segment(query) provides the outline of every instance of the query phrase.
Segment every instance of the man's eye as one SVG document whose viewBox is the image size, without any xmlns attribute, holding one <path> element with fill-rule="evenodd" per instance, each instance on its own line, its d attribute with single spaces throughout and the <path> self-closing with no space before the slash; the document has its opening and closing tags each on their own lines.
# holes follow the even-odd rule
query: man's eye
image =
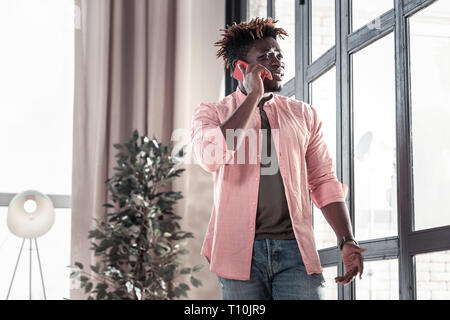
<svg viewBox="0 0 450 320">
<path fill-rule="evenodd" d="M 264 55 L 259 58 L 268 58 L 268 54 L 264 54 Z M 285 57 L 281 54 L 278 55 L 279 59 L 283 59 Z"/>
</svg>

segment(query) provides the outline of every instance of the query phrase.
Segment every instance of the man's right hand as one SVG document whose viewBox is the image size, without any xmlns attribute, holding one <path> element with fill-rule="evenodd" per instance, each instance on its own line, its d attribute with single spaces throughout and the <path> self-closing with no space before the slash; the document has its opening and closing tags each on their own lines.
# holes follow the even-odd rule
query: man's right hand
<svg viewBox="0 0 450 320">
<path fill-rule="evenodd" d="M 265 74 L 266 77 L 271 80 L 273 79 L 271 72 L 267 68 L 260 64 L 251 64 L 249 63 L 246 68 L 239 63 L 238 66 L 240 70 L 243 75 L 243 84 L 245 91 L 249 94 L 253 94 L 259 97 L 263 96 L 265 91 L 263 81 L 260 74 Z"/>
</svg>

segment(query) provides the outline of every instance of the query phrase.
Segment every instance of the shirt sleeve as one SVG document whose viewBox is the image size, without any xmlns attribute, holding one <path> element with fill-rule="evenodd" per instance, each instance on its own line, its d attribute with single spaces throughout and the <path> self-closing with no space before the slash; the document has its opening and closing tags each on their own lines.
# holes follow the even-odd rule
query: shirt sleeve
<svg viewBox="0 0 450 320">
<path fill-rule="evenodd" d="M 236 150 L 227 149 L 227 146 L 225 138 L 220 127 L 220 121 L 215 107 L 204 103 L 202 103 L 195 107 L 193 117 L 192 115 L 191 134 L 192 151 L 194 158 L 202 168 L 208 172 L 213 172 L 218 170 L 222 165 L 230 163 L 234 157 Z"/>
<path fill-rule="evenodd" d="M 344 202 L 348 192 L 348 186 L 338 181 L 334 171 L 334 165 L 332 159 L 329 154 L 327 146 L 323 139 L 322 122 L 314 108 L 309 105 L 308 107 L 311 133 L 309 142 L 306 153 L 306 158 L 308 181 L 309 189 L 311 190 L 310 197 L 316 207 L 320 209 L 330 203 L 337 202 Z"/>
</svg>

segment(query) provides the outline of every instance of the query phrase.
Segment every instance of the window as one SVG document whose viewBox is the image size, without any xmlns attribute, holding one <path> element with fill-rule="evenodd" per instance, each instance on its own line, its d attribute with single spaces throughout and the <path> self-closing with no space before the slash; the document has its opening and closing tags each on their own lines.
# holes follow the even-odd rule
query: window
<svg viewBox="0 0 450 320">
<path fill-rule="evenodd" d="M 74 4 L 72 0 L 1 0 L 0 5 L 0 37 L 3 41 L 0 56 L 0 118 L 4 120 L 0 130 L 0 149 L 7 151 L 1 161 L 0 172 L 0 254 L 2 258 L 0 286 L 6 290 L 9 286 L 22 241 L 10 233 L 6 226 L 7 206 L 14 195 L 26 190 L 34 189 L 44 193 L 55 199 L 56 222 L 48 233 L 37 239 L 47 298 L 52 299 L 68 298 L 70 281 L 67 267 L 70 263 L 70 228 L 71 214 L 70 205 L 72 162 L 72 141 L 74 54 Z M 10 299 L 28 299 L 29 255 L 29 242 L 26 240 L 11 291 Z M 33 243 L 32 278 L 32 299 L 42 298 L 42 288 L 35 248 Z"/>
<path fill-rule="evenodd" d="M 336 164 L 336 92 L 336 71 L 334 67 L 310 84 L 311 92 L 311 105 L 316 108 L 318 114 L 321 119 L 323 124 L 322 128 L 324 140 L 328 147 L 330 156 L 333 160 L 333 163 Z M 336 245 L 336 237 L 332 229 L 325 219 L 320 210 L 312 203 L 313 213 L 313 221 L 316 243 L 316 247 L 320 249 Z"/>
<path fill-rule="evenodd" d="M 363 279 L 359 281 L 359 276 L 355 278 L 356 280 L 356 299 L 361 300 L 398 300 L 399 296 L 398 265 L 398 260 L 380 260 L 378 261 L 371 261 L 365 262 L 364 269 Z"/>
<path fill-rule="evenodd" d="M 338 284 L 335 282 L 335 278 L 337 274 L 337 267 L 335 266 L 333 267 L 329 267 L 323 268 L 323 274 L 325 281 L 325 299 L 328 300 L 338 300 L 337 291 Z"/>
<path fill-rule="evenodd" d="M 397 235 L 397 211 L 396 198 L 397 192 L 396 181 L 396 144 L 395 109 L 395 73 L 394 34 L 390 34 L 352 55 L 352 86 L 354 126 L 353 130 L 354 142 L 355 208 L 355 236 L 360 240 L 364 240 Z"/>
<path fill-rule="evenodd" d="M 319 210 L 313 206 L 313 223 L 316 243 L 324 270 L 329 299 L 449 299 L 448 257 L 450 250 L 450 215 L 443 201 L 450 192 L 450 132 L 447 124 L 450 120 L 450 64 L 447 57 L 450 53 L 450 3 L 444 0 L 340 0 L 315 0 L 293 1 L 295 8 L 295 79 L 286 83 L 281 94 L 309 103 L 315 107 L 326 125 L 324 137 L 334 160 L 338 179 L 349 186 L 347 201 L 354 233 L 365 249 L 365 271 L 362 281 L 358 279 L 345 288 L 328 280 L 345 273 L 334 233 Z M 267 16 L 276 15 L 280 1 L 248 0 L 263 4 Z M 279 25 L 287 24 L 292 17 L 282 14 Z"/>
<path fill-rule="evenodd" d="M 249 3 L 249 19 L 247 20 L 250 20 L 257 17 L 261 18 L 265 18 L 268 16 L 267 13 L 267 1 L 265 0 L 250 0 Z"/>
<path fill-rule="evenodd" d="M 448 125 L 450 121 L 450 62 L 447 58 L 450 54 L 450 1 L 439 1 L 434 4 L 420 11 L 409 19 L 410 38 L 411 92 L 413 151 L 413 159 L 415 230 L 437 227 L 450 224 L 450 211 L 442 202 L 450 192 L 450 129 Z"/>
<path fill-rule="evenodd" d="M 311 61 L 315 60 L 335 44 L 335 0 L 316 0 L 311 2 L 311 51 Z"/>
<path fill-rule="evenodd" d="M 388 11 L 393 8 L 394 4 L 394 0 L 379 0 L 375 1 L 361 0 L 351 0 L 352 10 L 352 30 L 355 31 L 360 28 L 366 26 L 370 29 L 380 28 L 380 21 L 374 19 L 381 17 L 380 16 L 384 13 Z"/>
<path fill-rule="evenodd" d="M 282 0 L 275 0 L 275 15 L 271 16 L 276 20 L 278 20 L 277 25 L 282 28 L 288 33 L 288 37 L 284 36 L 283 35 L 284 39 L 279 38 L 278 42 L 284 53 L 285 70 L 285 74 L 283 80 L 283 86 L 288 81 L 295 77 L 295 2 L 288 1 Z"/>
<path fill-rule="evenodd" d="M 417 287 L 417 299 L 426 300 L 450 300 L 450 250 L 437 252 L 426 254 L 422 254 L 415 256 L 416 275 Z"/>
</svg>

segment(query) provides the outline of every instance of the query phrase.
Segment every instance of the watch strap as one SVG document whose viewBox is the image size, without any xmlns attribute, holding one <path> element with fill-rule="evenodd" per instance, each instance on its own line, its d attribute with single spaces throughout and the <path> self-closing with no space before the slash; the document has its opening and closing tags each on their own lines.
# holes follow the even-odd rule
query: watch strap
<svg viewBox="0 0 450 320">
<path fill-rule="evenodd" d="M 352 241 L 358 246 L 359 246 L 358 242 L 356 240 L 353 236 L 349 235 L 350 236 L 344 236 L 341 240 L 339 244 L 339 249 L 342 251 L 344 243 L 349 242 L 347 241 Z"/>
</svg>

